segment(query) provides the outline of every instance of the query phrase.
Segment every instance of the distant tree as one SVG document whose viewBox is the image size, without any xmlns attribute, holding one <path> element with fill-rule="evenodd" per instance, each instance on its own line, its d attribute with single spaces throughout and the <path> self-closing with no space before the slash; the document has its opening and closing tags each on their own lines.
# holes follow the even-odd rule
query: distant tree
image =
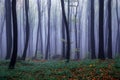
<svg viewBox="0 0 120 80">
<path fill-rule="evenodd" d="M 98 58 L 101 59 L 105 59 L 104 50 L 104 33 L 103 35 L 104 31 L 103 28 L 104 30 L 103 26 L 104 28 L 104 0 L 99 0 L 99 47 Z"/>
<path fill-rule="evenodd" d="M 118 0 L 116 0 L 116 8 L 117 20 L 117 24 L 118 28 L 117 33 L 116 45 L 116 49 L 117 53 L 119 53 L 120 55 L 120 30 L 119 26 L 120 28 L 120 23 L 119 10 L 118 5 L 119 7 L 118 2 L 119 4 Z"/>
<path fill-rule="evenodd" d="M 43 50 L 42 52 L 43 48 L 42 49 L 43 45 L 42 47 L 43 42 L 42 39 L 42 35 L 41 22 L 41 8 L 40 3 L 41 5 L 41 0 L 37 0 L 38 10 L 38 21 L 39 19 L 38 24 L 37 37 L 36 47 L 35 54 L 35 59 L 37 56 L 38 47 L 39 41 L 39 36 L 40 38 L 41 48 L 41 52 L 43 55 Z"/>
<path fill-rule="evenodd" d="M 65 34 L 65 30 L 64 19 L 62 15 L 62 40 L 65 40 L 66 39 Z M 66 50 L 65 43 L 66 42 L 62 41 L 62 58 L 65 59 L 65 52 Z"/>
<path fill-rule="evenodd" d="M 48 34 L 47 43 L 46 50 L 45 59 L 48 59 L 49 55 L 50 47 L 50 24 L 51 12 L 51 0 L 48 0 Z"/>
<path fill-rule="evenodd" d="M 13 51 L 11 59 L 9 66 L 9 69 L 14 69 L 16 61 L 17 55 L 18 41 L 18 33 L 17 28 L 18 30 L 17 25 L 17 20 L 16 7 L 16 0 L 12 0 L 12 9 L 13 23 L 13 37 L 14 35 L 13 40 L 14 44 L 13 42 L 14 46 L 13 44 Z"/>
<path fill-rule="evenodd" d="M 69 22 L 67 20 L 65 12 L 64 0 L 61 0 L 62 13 L 64 20 L 64 22 L 66 30 L 67 43 L 67 44 L 66 57 L 68 63 L 70 59 L 70 41 L 69 28 L 69 24 L 68 26 Z M 69 0 L 68 0 L 68 4 L 69 4 Z M 69 9 L 68 12 L 69 13 Z M 69 15 L 70 14 L 68 14 L 68 15 Z M 69 19 L 68 18 L 68 20 L 69 20 Z"/>
<path fill-rule="evenodd" d="M 80 56 L 78 48 L 78 34 L 77 21 L 77 17 L 79 4 L 79 0 L 77 0 L 77 5 L 75 6 L 76 10 L 75 17 L 75 41 L 76 39 L 75 43 L 76 42 L 75 44 L 76 48 L 75 46 L 76 52 L 76 56 L 75 56 L 77 60 L 78 58 L 79 60 Z"/>
<path fill-rule="evenodd" d="M 6 16 L 6 32 L 7 46 L 7 50 L 6 59 L 10 59 L 12 48 L 12 30 L 11 17 L 11 0 L 5 0 L 5 4 Z"/>
<path fill-rule="evenodd" d="M 112 16 L 111 18 L 112 14 L 111 15 L 112 11 L 111 13 L 112 8 L 111 10 L 112 5 L 111 7 L 112 1 L 113 0 L 108 0 L 108 34 L 109 32 L 108 39 L 108 54 L 107 54 L 109 59 L 112 59 Z"/>
<path fill-rule="evenodd" d="M 22 57 L 22 60 L 25 60 L 26 58 L 28 46 L 30 33 L 30 29 L 29 26 L 30 28 L 29 23 L 28 15 L 29 13 L 28 14 L 29 6 L 29 0 L 25 0 L 25 7 L 26 19 L 26 38 L 25 45 Z"/>
<path fill-rule="evenodd" d="M 1 14 L 3 15 L 0 15 L 0 58 L 3 58 L 2 45 L 3 47 L 2 43 L 2 39 L 4 28 L 5 18 L 5 14 Z M 2 10 L 1 8 L 1 12 L 5 10 L 4 9 Z M 0 5 L 2 3 L 0 0 Z"/>
<path fill-rule="evenodd" d="M 94 0 L 91 0 L 91 58 L 94 59 L 96 58 L 95 51 L 95 38 L 94 29 L 95 31 L 94 24 L 94 19 L 95 19 L 94 15 L 95 17 L 94 12 Z"/>
</svg>

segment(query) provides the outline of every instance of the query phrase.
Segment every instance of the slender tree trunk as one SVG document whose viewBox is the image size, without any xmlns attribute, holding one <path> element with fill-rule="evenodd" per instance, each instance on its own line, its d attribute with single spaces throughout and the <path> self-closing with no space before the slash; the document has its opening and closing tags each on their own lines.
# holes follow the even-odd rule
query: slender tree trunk
<svg viewBox="0 0 120 80">
<path fill-rule="evenodd" d="M 51 16 L 50 18 L 51 14 L 51 0 L 49 0 L 48 3 L 48 36 L 47 43 L 46 52 L 45 59 L 48 59 L 49 55 L 50 47 L 50 20 Z"/>
<path fill-rule="evenodd" d="M 29 35 L 30 37 L 29 33 L 30 34 L 29 21 L 28 16 L 29 4 L 29 0 L 25 0 L 25 5 L 26 17 L 26 40 L 24 49 L 22 57 L 22 60 L 25 60 L 27 53 L 28 46 L 29 40 Z"/>
<path fill-rule="evenodd" d="M 76 7 L 75 20 L 75 35 L 76 45 L 75 43 L 76 48 L 75 46 L 76 52 L 76 59 L 79 59 L 80 58 L 78 46 L 78 34 L 77 21 L 77 12 L 79 4 L 79 0 L 78 3 Z"/>
<path fill-rule="evenodd" d="M 54 38 L 55 42 L 55 55 L 57 55 L 57 35 L 58 37 L 57 32 L 57 24 L 56 26 L 57 21 L 56 18 L 57 16 L 55 12 L 54 17 L 54 28 L 55 34 Z M 56 9 L 55 11 L 57 11 Z"/>
<path fill-rule="evenodd" d="M 6 59 L 10 59 L 12 48 L 12 32 L 11 28 L 12 30 L 11 19 L 11 0 L 5 0 L 5 4 L 6 14 L 6 31 L 7 45 L 7 52 Z"/>
<path fill-rule="evenodd" d="M 13 23 L 13 37 L 14 35 L 13 41 L 14 43 L 13 47 L 13 51 L 11 59 L 9 66 L 9 69 L 14 69 L 16 61 L 17 56 L 17 52 L 18 42 L 18 37 L 17 24 L 17 20 L 16 7 L 16 0 L 12 0 L 12 9 Z"/>
<path fill-rule="evenodd" d="M 117 20 L 118 29 L 117 34 L 116 45 L 116 49 L 117 53 L 119 53 L 120 55 L 120 27 L 119 29 L 120 23 L 119 13 L 118 4 L 118 0 L 116 0 L 116 8 Z"/>
<path fill-rule="evenodd" d="M 104 28 L 104 0 L 99 0 L 99 49 L 98 58 L 101 59 L 105 59 L 104 50 L 104 33 L 103 35 L 104 31 L 103 28 L 104 30 L 103 26 Z"/>
<path fill-rule="evenodd" d="M 65 11 L 64 0 L 61 0 L 62 13 L 63 14 L 64 22 L 66 30 L 67 43 L 67 45 L 66 56 L 67 62 L 69 62 L 70 58 L 70 41 L 69 28 L 68 22 L 66 16 Z"/>
<path fill-rule="evenodd" d="M 112 19 L 111 14 L 112 16 L 111 12 L 112 14 L 111 9 L 112 11 L 111 6 L 112 1 L 110 0 L 108 0 L 108 29 L 109 33 L 108 38 L 108 54 L 107 54 L 109 59 L 112 59 Z"/>
<path fill-rule="evenodd" d="M 0 26 L 0 57 L 1 59 L 3 54 L 2 49 L 2 38 L 4 26 L 5 19 L 5 15 L 3 16 L 2 17 L 0 23 L 1 23 Z M 0 14 L 0 16 L 1 16 L 1 15 Z"/>
<path fill-rule="evenodd" d="M 62 40 L 66 40 L 65 37 L 65 33 L 64 22 L 64 18 L 62 16 Z M 65 59 L 65 52 L 66 50 L 65 43 L 66 42 L 62 41 L 62 58 Z"/>
<path fill-rule="evenodd" d="M 94 0 L 91 0 L 91 57 L 92 59 L 96 59 L 95 48 L 95 38 L 94 29 L 95 31 L 94 26 L 94 18 L 95 20 L 94 15 L 95 17 L 94 12 Z"/>
<path fill-rule="evenodd" d="M 40 3 L 42 3 L 38 1 L 40 0 L 37 0 L 38 10 L 38 17 L 39 19 L 38 24 L 37 37 L 36 48 L 35 55 L 35 59 L 37 56 L 38 46 L 39 36 L 41 24 L 41 8 Z M 40 34 L 40 36 L 41 36 L 41 35 Z M 41 40 L 42 42 L 42 39 Z M 42 48 L 42 45 L 41 46 Z"/>
</svg>

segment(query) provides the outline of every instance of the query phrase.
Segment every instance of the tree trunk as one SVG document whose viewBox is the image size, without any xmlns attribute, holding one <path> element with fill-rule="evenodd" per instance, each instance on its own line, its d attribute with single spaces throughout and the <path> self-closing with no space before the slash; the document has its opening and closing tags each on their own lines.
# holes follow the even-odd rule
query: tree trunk
<svg viewBox="0 0 120 80">
<path fill-rule="evenodd" d="M 117 33 L 116 46 L 116 51 L 118 52 L 115 52 L 120 54 L 120 27 L 119 29 L 120 23 L 119 13 L 118 4 L 118 0 L 116 0 L 116 9 L 117 21 L 118 29 Z"/>
<path fill-rule="evenodd" d="M 95 20 L 94 15 L 95 17 L 94 12 L 94 0 L 91 0 L 91 57 L 92 59 L 96 59 L 95 48 L 95 38 L 94 29 L 95 31 L 94 26 L 94 18 Z"/>
<path fill-rule="evenodd" d="M 63 14 L 64 22 L 66 30 L 67 43 L 67 44 L 66 57 L 68 63 L 70 59 L 70 40 L 69 29 L 69 25 L 67 24 L 69 24 L 66 17 L 65 11 L 64 0 L 61 0 L 62 13 Z"/>
<path fill-rule="evenodd" d="M 66 40 L 65 37 L 65 33 L 64 22 L 64 18 L 62 16 L 62 40 Z M 62 58 L 65 59 L 65 52 L 66 50 L 65 43 L 66 42 L 62 41 Z"/>
<path fill-rule="evenodd" d="M 38 1 L 40 0 L 36 1 L 39 3 L 37 3 L 38 7 L 38 17 L 39 19 L 38 24 L 37 37 L 36 48 L 35 55 L 35 59 L 37 57 L 38 45 L 39 37 L 43 38 L 41 37 L 42 36 L 38 34 L 42 32 L 40 32 L 41 22 L 41 8 L 40 3 L 42 3 Z M 41 40 L 42 42 L 42 39 Z M 42 48 L 42 45 L 41 46 Z M 41 49 L 41 51 L 42 51 L 42 50 Z"/>
<path fill-rule="evenodd" d="M 78 3 L 76 7 L 75 20 L 75 41 L 76 39 L 75 44 L 76 48 L 75 46 L 76 52 L 75 53 L 77 54 L 75 55 L 76 57 L 74 58 L 79 59 L 80 57 L 78 46 L 78 34 L 77 21 L 77 12 L 79 4 L 79 0 Z"/>
<path fill-rule="evenodd" d="M 50 20 L 51 16 L 50 18 L 51 14 L 51 0 L 49 0 L 48 3 L 48 37 L 47 41 L 46 52 L 45 59 L 48 59 L 49 55 L 50 47 Z"/>
<path fill-rule="evenodd" d="M 11 0 L 5 0 L 5 4 L 6 14 L 6 32 L 7 46 L 7 52 L 6 59 L 10 59 L 12 48 L 12 32 L 11 28 L 12 30 L 11 19 Z"/>
<path fill-rule="evenodd" d="M 112 1 L 110 0 L 108 0 L 108 29 L 109 33 L 108 38 L 108 54 L 107 54 L 109 59 L 112 59 L 112 19 L 111 15 L 112 11 L 111 13 L 112 8 L 111 10 L 111 5 Z"/>
<path fill-rule="evenodd" d="M 105 59 L 104 50 L 104 33 L 103 35 L 104 31 L 103 28 L 104 30 L 103 26 L 104 28 L 104 0 L 99 0 L 99 49 L 98 58 L 101 59 Z"/>
<path fill-rule="evenodd" d="M 14 69 L 16 61 L 17 55 L 17 50 L 18 44 L 17 46 L 18 42 L 18 35 L 17 31 L 18 33 L 17 28 L 17 20 L 16 7 L 16 0 L 12 0 L 12 9 L 13 23 L 13 36 L 14 36 L 13 40 L 14 44 L 13 47 L 13 51 L 11 59 L 9 66 L 9 69 Z"/>
<path fill-rule="evenodd" d="M 29 5 L 29 0 L 25 0 L 25 5 L 26 17 L 26 40 L 24 49 L 22 57 L 22 60 L 25 60 L 27 53 L 28 46 L 29 40 L 29 36 L 30 32 L 29 25 L 28 15 Z"/>
</svg>

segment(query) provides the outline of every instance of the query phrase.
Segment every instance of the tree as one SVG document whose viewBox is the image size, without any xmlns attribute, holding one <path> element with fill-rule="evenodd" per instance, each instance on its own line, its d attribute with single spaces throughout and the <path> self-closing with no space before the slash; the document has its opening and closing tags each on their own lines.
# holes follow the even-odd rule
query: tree
<svg viewBox="0 0 120 80">
<path fill-rule="evenodd" d="M 12 9 L 13 23 L 13 37 L 14 35 L 13 42 L 14 42 L 13 45 L 13 51 L 11 59 L 9 66 L 9 69 L 14 69 L 16 61 L 17 55 L 17 50 L 18 44 L 17 46 L 18 42 L 18 35 L 17 31 L 18 33 L 17 28 L 17 20 L 16 7 L 16 0 L 12 0 Z"/>
<path fill-rule="evenodd" d="M 42 49 L 43 45 L 42 47 L 43 42 L 42 39 L 42 35 L 41 22 L 41 5 L 40 7 L 41 0 L 39 0 L 37 1 L 38 9 L 38 21 L 39 19 L 38 24 L 37 37 L 36 47 L 35 54 L 35 59 L 37 56 L 38 46 L 39 42 L 38 44 L 39 40 L 39 36 L 40 38 L 41 42 L 40 40 L 41 44 L 41 52 L 43 55 L 43 47 Z"/>
<path fill-rule="evenodd" d="M 10 59 L 12 48 L 12 33 L 11 28 L 12 30 L 11 19 L 11 0 L 5 0 L 5 4 L 6 16 L 6 31 L 7 45 L 7 52 L 6 59 Z"/>
<path fill-rule="evenodd" d="M 1 15 L 0 14 L 1 19 L 0 17 L 0 57 L 1 59 L 3 54 L 2 49 L 2 45 L 3 47 L 2 42 L 2 37 L 4 29 L 5 16 L 5 14 Z M 2 9 L 1 12 L 3 11 Z M 1 1 L 0 3 L 1 5 Z"/>
<path fill-rule="evenodd" d="M 117 20 L 117 24 L 118 28 L 117 35 L 116 44 L 116 48 L 118 52 L 116 52 L 120 54 L 120 27 L 119 29 L 120 23 L 119 12 L 118 5 L 119 7 L 118 2 L 118 0 L 116 0 L 116 8 Z"/>
<path fill-rule="evenodd" d="M 50 18 L 51 14 L 51 0 L 48 0 L 48 36 L 47 41 L 46 52 L 45 59 L 48 59 L 49 55 L 50 47 L 50 20 L 51 16 Z"/>
<path fill-rule="evenodd" d="M 29 0 L 25 0 L 25 6 L 26 18 L 26 39 L 25 46 L 22 57 L 22 60 L 25 60 L 27 53 L 28 46 L 29 40 L 29 36 L 30 32 L 29 23 L 28 15 L 29 5 Z"/>
<path fill-rule="evenodd" d="M 66 39 L 65 34 L 65 30 L 64 23 L 64 19 L 62 15 L 62 40 L 65 40 Z M 66 50 L 65 43 L 66 42 L 62 41 L 62 58 L 65 59 L 65 52 Z"/>
<path fill-rule="evenodd" d="M 103 26 L 104 28 L 104 0 L 99 0 L 99 49 L 98 58 L 101 59 L 105 59 L 104 50 L 104 33 L 103 35 L 104 31 L 103 28 L 104 30 Z"/>
<path fill-rule="evenodd" d="M 77 13 L 79 12 L 77 12 L 79 5 L 79 1 L 77 0 L 77 5 L 75 6 L 76 10 L 75 17 L 75 35 L 76 45 L 75 43 L 76 48 L 75 46 L 76 52 L 76 57 L 75 55 L 76 59 L 79 59 L 80 57 L 78 46 L 78 34 L 77 21 Z"/>
<path fill-rule="evenodd" d="M 94 59 L 96 58 L 95 51 L 95 40 L 94 27 L 94 15 L 95 17 L 94 12 L 94 0 L 91 0 L 91 58 Z"/>
<path fill-rule="evenodd" d="M 69 29 L 69 25 L 67 24 L 69 24 L 66 17 L 65 11 L 64 0 L 61 0 L 62 13 L 64 20 L 64 22 L 66 30 L 67 43 L 67 44 L 66 57 L 68 63 L 70 59 L 70 40 Z M 69 0 L 68 0 L 68 4 L 69 4 Z M 69 9 L 68 12 L 69 14 Z M 68 20 L 69 20 L 69 19 L 68 18 Z"/>
<path fill-rule="evenodd" d="M 107 54 L 109 59 L 112 59 L 112 19 L 111 14 L 112 16 L 111 12 L 112 14 L 111 9 L 112 11 L 111 6 L 112 1 L 110 0 L 108 0 L 108 29 L 109 33 L 108 38 L 108 54 Z"/>
</svg>

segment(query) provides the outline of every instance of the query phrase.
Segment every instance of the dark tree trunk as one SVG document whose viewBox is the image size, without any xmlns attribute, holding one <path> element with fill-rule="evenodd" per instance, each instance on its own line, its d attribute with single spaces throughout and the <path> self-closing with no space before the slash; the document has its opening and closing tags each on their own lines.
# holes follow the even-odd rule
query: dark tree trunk
<svg viewBox="0 0 120 80">
<path fill-rule="evenodd" d="M 64 0 L 61 0 L 62 13 L 63 14 L 64 22 L 66 30 L 67 43 L 67 45 L 66 56 L 67 62 L 69 62 L 70 58 L 70 41 L 69 28 L 68 22 L 66 16 L 65 11 Z"/>
<path fill-rule="evenodd" d="M 94 12 L 94 0 L 91 0 L 91 57 L 92 59 L 96 59 L 95 48 L 95 40 L 94 27 L 94 18 L 95 20 L 94 15 L 95 17 Z"/>
<path fill-rule="evenodd" d="M 24 49 L 22 57 L 22 60 L 25 60 L 27 53 L 28 46 L 29 40 L 29 33 L 30 35 L 29 31 L 30 33 L 29 24 L 28 16 L 29 4 L 29 0 L 25 0 L 25 5 L 26 17 L 26 40 Z"/>
<path fill-rule="evenodd" d="M 51 14 L 51 0 L 49 0 L 48 3 L 48 36 L 47 41 L 46 52 L 45 59 L 48 59 L 49 55 L 50 47 L 50 20 L 51 16 L 50 18 Z"/>
<path fill-rule="evenodd" d="M 108 38 L 108 54 L 107 54 L 109 59 L 112 59 L 112 19 L 111 15 L 112 11 L 111 13 L 112 8 L 111 10 L 111 5 L 112 1 L 110 0 L 108 0 L 108 29 L 109 33 Z"/>
<path fill-rule="evenodd" d="M 5 4 L 6 14 L 6 31 L 7 45 L 7 52 L 6 59 L 10 59 L 12 48 L 12 32 L 11 28 L 12 30 L 11 19 L 11 0 L 5 0 Z"/>
<path fill-rule="evenodd" d="M 13 47 L 13 51 L 11 59 L 9 66 L 9 69 L 14 69 L 16 61 L 17 55 L 17 50 L 18 44 L 17 46 L 18 42 L 18 39 L 17 41 L 18 37 L 18 35 L 17 31 L 18 33 L 17 28 L 17 20 L 16 7 L 16 0 L 12 0 L 12 9 L 13 23 L 13 37 L 14 35 L 13 42 L 14 42 L 13 45 L 14 43 Z"/>
<path fill-rule="evenodd" d="M 104 0 L 99 0 L 99 49 L 98 58 L 101 59 L 105 59 L 104 50 L 104 33 L 103 35 L 104 31 L 103 28 L 104 30 L 103 26 L 104 28 Z"/>
<path fill-rule="evenodd" d="M 62 16 L 62 40 L 66 40 L 65 37 L 65 33 L 64 22 L 64 18 Z M 62 41 L 62 58 L 65 59 L 65 52 L 66 50 L 65 43 L 66 42 Z"/>
</svg>

